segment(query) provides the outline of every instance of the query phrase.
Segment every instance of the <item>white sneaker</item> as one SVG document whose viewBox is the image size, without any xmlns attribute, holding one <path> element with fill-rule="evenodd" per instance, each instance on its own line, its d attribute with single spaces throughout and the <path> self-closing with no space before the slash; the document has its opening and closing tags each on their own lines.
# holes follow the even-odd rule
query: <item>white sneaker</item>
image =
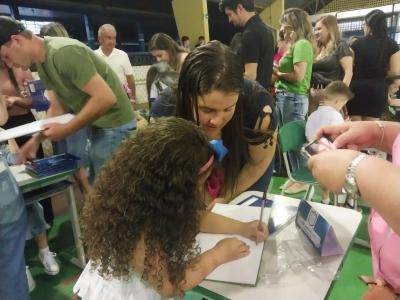
<svg viewBox="0 0 400 300">
<path fill-rule="evenodd" d="M 44 267 L 45 272 L 49 275 L 57 275 L 59 272 L 59 266 L 56 260 L 55 259 L 56 253 L 49 251 L 45 251 L 43 254 L 40 250 L 39 252 L 39 259 L 42 264 Z"/>
<path fill-rule="evenodd" d="M 31 273 L 28 266 L 26 266 L 26 273 L 28 285 L 29 292 L 31 292 L 35 289 L 36 285 L 36 282 L 35 282 Z"/>
</svg>

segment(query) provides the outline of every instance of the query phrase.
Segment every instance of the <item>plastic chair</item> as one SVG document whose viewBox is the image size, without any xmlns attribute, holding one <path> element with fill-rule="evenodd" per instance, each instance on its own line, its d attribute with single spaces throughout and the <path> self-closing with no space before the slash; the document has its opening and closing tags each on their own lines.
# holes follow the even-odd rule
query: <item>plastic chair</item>
<svg viewBox="0 0 400 300">
<path fill-rule="evenodd" d="M 307 184 L 309 185 L 305 195 L 305 200 L 311 200 L 313 187 L 314 185 L 318 185 L 318 183 L 307 166 L 301 167 L 293 170 L 288 158 L 288 151 L 300 150 L 303 145 L 307 142 L 305 135 L 305 120 L 298 120 L 287 123 L 279 129 L 279 142 L 283 156 L 285 165 L 289 179 L 296 182 Z"/>
</svg>

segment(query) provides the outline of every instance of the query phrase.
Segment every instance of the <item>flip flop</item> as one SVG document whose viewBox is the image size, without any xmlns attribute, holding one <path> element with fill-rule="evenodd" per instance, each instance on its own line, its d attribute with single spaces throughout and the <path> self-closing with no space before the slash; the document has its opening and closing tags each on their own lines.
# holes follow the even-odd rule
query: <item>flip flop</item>
<svg viewBox="0 0 400 300">
<path fill-rule="evenodd" d="M 286 194 L 296 194 L 298 193 L 307 191 L 308 187 L 308 185 L 303 185 L 300 187 L 296 188 L 292 188 L 292 186 L 287 189 L 286 189 L 282 191 Z"/>
<path fill-rule="evenodd" d="M 280 190 L 284 190 L 294 184 L 296 182 L 291 181 L 293 180 L 287 179 L 289 180 L 286 180 L 284 184 L 279 187 Z"/>
</svg>

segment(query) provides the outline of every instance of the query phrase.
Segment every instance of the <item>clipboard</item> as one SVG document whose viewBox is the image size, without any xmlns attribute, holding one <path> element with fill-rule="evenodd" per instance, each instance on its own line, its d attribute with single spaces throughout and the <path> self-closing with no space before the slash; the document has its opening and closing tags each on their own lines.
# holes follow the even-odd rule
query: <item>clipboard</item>
<svg viewBox="0 0 400 300">
<path fill-rule="evenodd" d="M 250 254 L 240 259 L 228 262 L 219 266 L 204 279 L 208 280 L 252 286 L 256 286 L 258 275 L 260 268 L 265 242 L 255 243 L 255 242 L 238 235 L 226 234 L 221 234 L 199 233 L 196 238 L 197 241 L 202 253 L 212 248 L 221 240 L 228 237 L 236 237 L 241 240 L 246 242 L 250 248 Z M 217 203 L 213 208 L 211 212 L 244 222 L 248 222 L 256 220 L 258 221 L 260 210 L 258 207 L 240 206 L 236 205 L 222 204 Z M 270 209 L 265 206 L 263 222 L 267 223 L 269 217 Z"/>
</svg>

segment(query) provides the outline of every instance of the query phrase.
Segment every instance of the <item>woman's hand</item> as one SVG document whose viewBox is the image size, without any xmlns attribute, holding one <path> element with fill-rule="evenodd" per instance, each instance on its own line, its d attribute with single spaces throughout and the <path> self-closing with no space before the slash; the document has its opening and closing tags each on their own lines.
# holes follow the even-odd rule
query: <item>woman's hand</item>
<svg viewBox="0 0 400 300">
<path fill-rule="evenodd" d="M 324 136 L 328 137 L 332 140 L 334 140 L 334 146 L 339 149 L 340 148 L 346 149 L 359 150 L 370 147 L 378 146 L 382 132 L 378 125 L 374 122 L 358 121 L 360 122 L 349 122 L 338 125 L 334 125 L 325 127 L 319 130 L 316 134 L 317 138 Z"/>
<path fill-rule="evenodd" d="M 369 287 L 365 294 L 362 296 L 361 300 L 394 300 L 396 299 L 396 295 L 393 290 L 389 287 L 387 285 L 385 281 L 379 278 L 375 280 L 376 284 L 369 284 L 368 287 Z"/>
<path fill-rule="evenodd" d="M 273 69 L 273 75 L 274 75 L 278 78 L 280 77 L 282 73 L 277 66 L 274 66 Z"/>
<path fill-rule="evenodd" d="M 237 238 L 225 238 L 218 242 L 213 249 L 217 258 L 219 263 L 221 264 L 241 258 L 246 256 L 250 253 L 248 245 L 244 242 Z"/>
<path fill-rule="evenodd" d="M 265 241 L 268 237 L 269 233 L 267 227 L 267 226 L 263 221 L 259 227 L 259 220 L 254 220 L 256 221 L 246 222 L 248 223 L 243 223 L 243 229 L 241 235 L 252 240 L 252 241 L 259 242 Z"/>
<path fill-rule="evenodd" d="M 321 185 L 329 190 L 340 194 L 345 181 L 345 177 L 347 169 L 350 163 L 360 152 L 352 150 L 339 149 L 335 150 L 325 151 L 311 157 L 308 161 L 308 165 L 313 175 L 316 179 Z"/>
<path fill-rule="evenodd" d="M 10 96 L 4 96 L 4 100 L 7 107 L 8 108 L 9 108 L 13 107 L 18 99 L 18 97 Z"/>
</svg>

